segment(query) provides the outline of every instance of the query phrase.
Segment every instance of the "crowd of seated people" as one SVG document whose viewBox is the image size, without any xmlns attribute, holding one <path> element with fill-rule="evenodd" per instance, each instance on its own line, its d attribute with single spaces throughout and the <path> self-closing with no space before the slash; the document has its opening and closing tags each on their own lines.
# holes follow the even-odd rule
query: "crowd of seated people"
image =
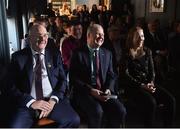
<svg viewBox="0 0 180 129">
<path fill-rule="evenodd" d="M 138 109 L 143 112 L 144 123 L 144 127 L 155 127 L 154 122 L 157 104 L 163 104 L 164 118 L 164 127 L 172 127 L 175 114 L 176 103 L 178 99 L 178 94 L 176 88 L 179 81 L 179 67 L 178 63 L 179 51 L 179 39 L 180 27 L 179 22 L 176 23 L 175 32 L 170 31 L 166 31 L 160 28 L 160 24 L 158 20 L 150 20 L 146 23 L 143 18 L 138 18 L 133 25 L 132 14 L 127 11 L 121 16 L 116 15 L 104 6 L 98 7 L 94 4 L 90 12 L 85 5 L 79 6 L 72 12 L 75 17 L 69 17 L 71 12 L 64 6 L 64 13 L 61 12 L 62 16 L 51 15 L 47 18 L 36 17 L 35 21 L 30 23 L 29 32 L 26 36 L 25 42 L 23 42 L 21 51 L 14 54 L 11 63 L 10 68 L 15 70 L 10 77 L 14 79 L 6 84 L 9 86 L 5 90 L 12 98 L 14 94 L 19 100 L 17 101 L 21 108 L 15 113 L 19 113 L 14 116 L 8 127 L 31 127 L 33 120 L 37 120 L 37 114 L 39 118 L 47 117 L 56 121 L 59 127 L 79 127 L 79 116 L 77 109 L 83 112 L 87 118 L 88 127 L 102 127 L 103 117 L 105 115 L 107 120 L 106 127 L 122 127 L 126 122 L 126 111 L 127 113 L 126 106 L 123 102 L 119 90 L 123 87 L 127 93 L 128 99 L 136 104 Z M 44 99 L 36 100 L 35 93 L 30 87 L 35 87 L 35 72 L 37 61 L 36 57 L 30 55 L 30 52 L 40 53 L 44 55 L 43 60 L 42 76 L 50 78 L 45 81 L 48 85 L 43 83 L 45 89 L 43 89 Z M 99 51 L 99 65 L 95 65 L 95 55 L 94 50 Z M 60 113 L 56 109 L 59 105 L 63 108 L 63 115 L 57 116 L 54 112 Z M 119 94 L 118 100 L 102 96 L 102 94 L 107 96 L 114 94 Z M 73 107 L 72 108 L 67 97 L 70 89 L 70 97 Z M 23 119 L 27 119 L 28 124 L 19 122 Z M 168 78 L 170 73 L 175 75 L 170 79 Z M 101 87 L 97 89 L 97 86 L 100 81 Z M 27 64 L 32 62 L 32 67 Z M 28 83 L 30 78 L 33 83 Z M 99 72 L 95 70 L 100 67 Z M 33 39 L 33 35 L 38 38 Z M 70 114 L 73 118 L 69 119 Z M 109 108 L 113 106 L 114 110 Z M 29 87 L 25 86 L 27 83 Z M 21 99 L 23 103 L 19 102 Z M 64 104 L 68 107 L 63 106 Z"/>
</svg>

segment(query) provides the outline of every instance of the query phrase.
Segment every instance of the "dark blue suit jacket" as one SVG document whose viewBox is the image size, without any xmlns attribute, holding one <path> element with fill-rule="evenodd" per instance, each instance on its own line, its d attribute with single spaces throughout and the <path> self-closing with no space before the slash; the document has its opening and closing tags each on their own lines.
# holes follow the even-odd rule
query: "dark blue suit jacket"
<svg viewBox="0 0 180 129">
<path fill-rule="evenodd" d="M 74 93 L 82 94 L 82 93 L 86 94 L 89 93 L 90 89 L 92 88 L 91 83 L 91 67 L 89 50 L 87 46 L 85 46 L 81 48 L 76 50 L 73 54 L 71 61 L 69 76 L 70 76 L 70 83 L 73 87 L 74 85 Z M 100 60 L 100 70 L 101 70 L 100 74 L 100 78 L 102 90 L 110 89 L 113 93 L 114 92 L 114 88 L 116 77 L 115 73 L 113 72 L 112 61 L 112 56 L 111 52 L 104 48 L 100 48 L 99 50 L 100 54 L 99 56 Z"/>
<path fill-rule="evenodd" d="M 20 106 L 24 106 L 32 99 L 33 99 L 31 95 L 30 96 L 32 83 L 33 75 L 33 65 L 32 54 L 31 49 L 28 47 L 24 49 L 16 52 L 12 55 L 11 65 L 10 66 L 9 83 L 7 91 L 20 105 Z M 66 90 L 67 82 L 62 63 L 60 52 L 53 47 L 49 43 L 46 47 L 45 52 L 45 64 L 46 66 L 49 79 L 51 85 L 53 90 L 52 95 L 58 96 L 59 100 L 62 100 L 64 96 Z"/>
</svg>

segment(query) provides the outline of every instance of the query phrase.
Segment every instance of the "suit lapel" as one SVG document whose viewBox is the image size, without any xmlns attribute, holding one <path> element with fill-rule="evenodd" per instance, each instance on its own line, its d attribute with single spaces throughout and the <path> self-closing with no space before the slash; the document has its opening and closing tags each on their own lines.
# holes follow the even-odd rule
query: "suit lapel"
<svg viewBox="0 0 180 129">
<path fill-rule="evenodd" d="M 32 53 L 30 48 L 27 49 L 27 54 L 26 59 L 27 63 L 24 64 L 26 64 L 25 68 L 26 66 L 27 75 L 28 73 L 30 88 L 32 86 L 33 74 L 33 62 Z"/>
<path fill-rule="evenodd" d="M 90 71 L 91 69 L 91 64 L 90 66 L 91 62 L 90 64 L 91 59 L 90 61 L 90 56 L 88 47 L 85 47 L 85 50 L 83 55 L 82 53 L 83 59 L 84 61 L 86 66 L 87 66 Z"/>
<path fill-rule="evenodd" d="M 103 50 L 101 49 L 99 49 L 99 53 L 100 63 L 101 75 L 102 79 L 104 74 L 105 76 L 104 71 L 105 73 L 105 66 L 106 66 L 105 62 L 106 64 L 105 59 L 105 54 Z"/>
<path fill-rule="evenodd" d="M 52 83 L 52 77 L 51 79 L 52 75 L 52 68 L 53 64 L 52 59 L 53 58 L 50 53 L 48 49 L 45 49 L 45 63 L 47 71 L 47 72 L 49 79 L 49 80 L 52 85 L 51 81 Z"/>
</svg>

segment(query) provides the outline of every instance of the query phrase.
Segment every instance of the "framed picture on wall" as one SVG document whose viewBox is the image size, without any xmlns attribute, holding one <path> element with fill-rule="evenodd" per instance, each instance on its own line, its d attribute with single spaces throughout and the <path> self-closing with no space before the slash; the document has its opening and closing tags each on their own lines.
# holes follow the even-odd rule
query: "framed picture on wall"
<svg viewBox="0 0 180 129">
<path fill-rule="evenodd" d="M 164 12 L 165 4 L 165 0 L 149 0 L 149 12 Z"/>
</svg>

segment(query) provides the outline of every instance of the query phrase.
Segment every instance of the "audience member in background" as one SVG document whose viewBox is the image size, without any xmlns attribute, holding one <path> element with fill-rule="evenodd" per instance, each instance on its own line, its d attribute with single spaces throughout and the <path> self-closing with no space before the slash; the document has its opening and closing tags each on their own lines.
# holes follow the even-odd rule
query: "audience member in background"
<svg viewBox="0 0 180 129">
<path fill-rule="evenodd" d="M 172 21 L 171 19 L 168 23 L 168 27 L 167 25 L 166 30 L 168 34 L 168 39 L 171 39 L 175 34 L 176 36 L 176 30 L 178 23 L 178 21 L 174 20 Z"/>
<path fill-rule="evenodd" d="M 24 37 L 21 41 L 21 49 L 23 49 L 29 46 L 28 39 L 28 33 L 26 33 Z M 34 22 L 30 22 L 28 25 L 28 31 L 34 24 Z"/>
<path fill-rule="evenodd" d="M 142 28 L 145 33 L 147 30 L 147 25 L 146 21 L 144 17 L 139 17 L 136 19 L 135 26 L 140 27 Z"/>
<path fill-rule="evenodd" d="M 28 39 L 28 34 L 25 34 L 24 38 L 21 40 L 21 49 L 23 49 L 29 46 Z"/>
<path fill-rule="evenodd" d="M 63 28 L 63 24 L 64 20 L 63 22 L 63 17 L 59 16 L 57 16 L 55 20 L 56 28 L 56 35 L 55 39 L 56 43 L 56 45 L 59 49 L 59 47 L 60 41 L 59 43 L 60 40 L 63 36 L 65 32 Z"/>
<path fill-rule="evenodd" d="M 55 10 L 54 12 L 52 3 L 48 3 L 48 7 L 45 11 L 45 14 L 49 17 L 55 17 Z"/>
<path fill-rule="evenodd" d="M 169 63 L 170 69 L 174 71 L 175 73 L 174 72 L 174 77 L 177 77 L 178 79 L 180 72 L 180 59 L 179 61 L 180 53 L 180 21 L 178 21 L 176 26 L 176 30 L 174 36 L 172 36 L 169 40 L 169 45 L 168 43 L 169 47 L 169 56 L 168 60 L 169 58 Z"/>
<path fill-rule="evenodd" d="M 54 39 L 55 41 L 56 37 L 56 27 L 57 29 L 55 21 L 56 18 L 54 17 L 48 17 L 48 23 L 47 30 L 49 34 L 49 37 Z"/>
<path fill-rule="evenodd" d="M 168 91 L 154 83 L 155 74 L 154 69 L 153 61 L 152 57 L 152 53 L 150 49 L 146 47 L 144 47 L 144 35 L 143 31 L 140 27 L 136 27 L 131 29 L 128 35 L 126 44 L 127 46 L 127 67 L 126 71 L 127 79 L 127 94 L 133 102 L 135 102 L 138 107 L 139 110 L 143 116 L 144 124 L 145 127 L 155 127 L 154 123 L 154 120 L 157 108 L 159 104 L 163 104 L 163 119 L 164 127 L 172 127 L 175 113 L 175 100 L 174 98 Z"/>
<path fill-rule="evenodd" d="M 112 63 L 112 57 L 111 52 L 103 48 L 100 48 L 104 41 L 104 34 L 102 26 L 98 24 L 94 24 L 88 28 L 87 33 L 87 44 L 80 48 L 76 50 L 73 54 L 71 62 L 69 76 L 70 74 L 70 83 L 73 87 L 73 98 L 72 102 L 74 102 L 77 107 L 83 112 L 86 117 L 88 121 L 88 127 L 94 127 L 98 128 L 102 127 L 103 117 L 105 113 L 107 122 L 105 127 L 115 127 L 117 128 L 121 126 L 125 120 L 126 112 L 125 108 L 121 102 L 117 99 L 111 99 L 104 94 L 109 95 L 114 94 L 114 88 L 116 77 L 115 73 L 113 72 Z"/>
<path fill-rule="evenodd" d="M 168 80 L 169 82 L 166 88 L 171 91 L 172 91 L 173 95 L 175 95 L 177 104 L 177 109 L 179 109 L 180 107 L 180 97 L 179 92 L 178 88 L 179 90 L 180 74 L 180 59 L 179 61 L 180 53 L 180 21 L 177 21 L 176 30 L 174 36 L 172 36 L 169 40 L 169 54 L 168 58 L 169 60 L 169 75 L 166 81 Z M 179 111 L 178 113 L 180 113 Z"/>
<path fill-rule="evenodd" d="M 83 28 L 86 28 L 86 31 L 88 26 L 89 26 L 90 20 L 90 14 L 88 9 L 86 5 L 84 5 L 86 4 L 82 5 L 83 17 L 83 22 L 82 20 L 83 26 Z"/>
<path fill-rule="evenodd" d="M 159 83 L 161 83 L 165 80 L 167 72 L 167 53 L 168 55 L 167 46 L 168 42 L 167 37 L 162 30 L 158 29 L 159 27 L 159 22 L 158 24 L 157 20 L 150 20 L 148 23 L 148 30 L 145 34 L 145 46 L 146 46 L 152 50 L 152 54 L 154 62 L 155 70 L 157 76 L 155 81 Z"/>
<path fill-rule="evenodd" d="M 98 14 L 99 16 L 99 11 L 96 4 L 94 4 L 93 3 L 92 8 L 90 13 L 91 21 L 94 21 L 97 25 L 99 23 Z"/>
<path fill-rule="evenodd" d="M 116 24 L 117 18 L 117 16 L 113 14 L 110 16 L 110 17 L 109 21 L 108 26 L 110 26 L 114 24 Z"/>
<path fill-rule="evenodd" d="M 82 5 L 82 21 L 83 31 L 82 38 L 85 42 L 86 41 L 86 37 L 87 29 L 90 24 L 90 20 L 91 20 L 89 11 L 86 5 L 84 5 L 86 4 Z"/>
<path fill-rule="evenodd" d="M 124 68 L 125 62 L 124 64 L 125 58 L 124 60 L 125 56 L 125 38 L 121 36 L 120 27 L 117 25 L 112 25 L 108 28 L 107 33 L 108 31 L 108 39 L 106 39 L 104 45 L 103 43 L 103 47 L 104 47 L 111 51 L 112 53 L 113 59 L 112 57 L 113 64 L 113 68 L 114 72 L 118 75 L 118 80 L 117 80 L 118 82 L 116 88 L 115 86 L 116 91 L 120 88 L 118 87 L 123 85 L 121 85 L 123 82 L 123 77 L 125 69 L 124 70 L 125 66 Z"/>
<path fill-rule="evenodd" d="M 107 7 L 105 6 L 99 6 L 99 13 L 98 17 L 99 21 L 99 24 L 102 25 L 103 28 L 105 32 L 105 36 L 107 34 L 108 22 L 107 9 Z"/>
<path fill-rule="evenodd" d="M 63 28 L 65 32 L 63 35 L 64 36 L 60 39 L 59 48 L 59 49 L 62 55 L 62 44 L 66 38 L 69 38 L 67 37 L 71 36 L 71 32 L 72 24 L 71 25 L 69 21 L 67 21 L 63 23 Z"/>
<path fill-rule="evenodd" d="M 64 2 L 61 9 L 59 9 L 60 16 L 66 15 L 69 16 L 70 14 L 70 12 L 68 6 L 66 2 Z"/>
<path fill-rule="evenodd" d="M 83 43 L 81 39 L 82 35 L 82 31 L 83 29 L 81 23 L 77 21 L 70 21 L 72 22 L 71 25 L 72 23 L 71 32 L 71 36 L 70 36 L 63 41 L 62 46 L 62 56 L 64 65 L 65 67 L 65 69 L 68 73 L 69 68 L 72 55 L 74 50 L 81 46 Z"/>
<path fill-rule="evenodd" d="M 8 94 L 16 103 L 17 109 L 14 113 L 10 126 L 14 128 L 30 128 L 38 119 L 45 118 L 49 118 L 57 122 L 59 127 L 78 127 L 80 122 L 79 117 L 70 105 L 69 101 L 66 96 L 65 92 L 67 84 L 65 73 L 63 69 L 63 65 L 61 60 L 61 56 L 59 50 L 52 47 L 53 43 L 49 45 L 47 32 L 44 26 L 37 24 L 30 28 L 29 33 L 29 40 L 30 46 L 20 51 L 15 52 L 12 56 L 9 72 L 9 76 L 8 85 L 6 90 Z"/>
<path fill-rule="evenodd" d="M 112 52 L 113 58 L 113 64 L 114 68 L 113 66 L 115 72 L 118 74 L 119 72 L 122 73 L 119 71 L 122 71 L 122 64 L 124 60 L 125 59 L 123 59 L 125 55 L 122 53 L 125 53 L 125 38 L 123 37 L 121 37 L 120 27 L 117 25 L 113 25 L 109 27 L 108 30 L 108 38 L 106 42 L 105 40 L 104 47 L 108 49 Z"/>
</svg>

